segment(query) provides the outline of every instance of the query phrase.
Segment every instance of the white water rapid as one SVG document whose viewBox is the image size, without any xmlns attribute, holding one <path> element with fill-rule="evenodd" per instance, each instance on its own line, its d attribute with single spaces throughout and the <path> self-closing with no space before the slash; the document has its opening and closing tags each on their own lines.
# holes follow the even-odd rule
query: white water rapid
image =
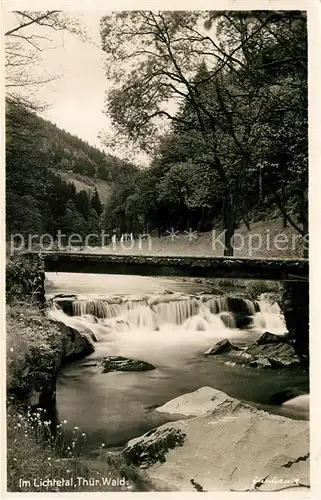
<svg viewBox="0 0 321 500">
<path fill-rule="evenodd" d="M 235 328 L 235 317 L 229 309 L 226 296 L 198 295 L 189 296 L 177 293 L 164 293 L 139 296 L 109 295 L 105 298 L 72 300 L 72 316 L 64 313 L 60 305 L 59 299 L 53 302 L 53 307 L 49 314 L 52 318 L 60 321 L 83 332 L 91 331 L 97 339 L 95 356 L 117 355 L 137 357 L 162 366 L 175 364 L 178 358 L 182 360 L 207 348 L 216 342 L 225 338 L 242 344 L 252 337 L 255 341 L 255 332 L 262 333 L 262 329 L 277 333 L 285 333 L 285 327 L 278 305 L 263 297 L 259 302 L 260 312 L 256 312 L 254 303 L 246 298 L 242 300 L 252 323 L 247 330 Z"/>
</svg>

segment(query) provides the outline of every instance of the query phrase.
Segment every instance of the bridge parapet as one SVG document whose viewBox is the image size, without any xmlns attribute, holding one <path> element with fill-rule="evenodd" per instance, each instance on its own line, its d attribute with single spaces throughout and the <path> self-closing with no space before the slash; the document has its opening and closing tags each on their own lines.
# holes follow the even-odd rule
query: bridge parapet
<svg viewBox="0 0 321 500">
<path fill-rule="evenodd" d="M 215 278 L 231 278 L 290 281 L 307 281 L 309 273 L 309 261 L 305 259 L 262 259 L 223 257 L 190 257 L 138 255 L 123 255 L 82 253 L 78 252 L 68 253 L 59 253 L 47 252 L 42 254 L 45 270 L 55 272 L 113 274 L 152 276 L 210 277 Z"/>
</svg>

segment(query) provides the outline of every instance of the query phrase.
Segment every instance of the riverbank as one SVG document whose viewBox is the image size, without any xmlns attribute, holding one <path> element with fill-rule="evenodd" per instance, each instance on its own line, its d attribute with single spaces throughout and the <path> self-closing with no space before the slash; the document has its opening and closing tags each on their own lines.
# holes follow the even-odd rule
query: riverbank
<svg viewBox="0 0 321 500">
<path fill-rule="evenodd" d="M 134 488 L 133 483 L 125 478 L 124 473 L 117 468 L 114 463 L 102 460 L 89 463 L 81 457 L 82 444 L 86 439 L 86 435 L 75 428 L 74 436 L 70 447 L 63 446 L 62 442 L 64 421 L 54 423 L 55 430 L 50 419 L 54 411 L 57 373 L 62 364 L 68 362 L 68 357 L 73 360 L 69 335 L 70 329 L 51 320 L 33 304 L 18 302 L 7 306 L 7 390 L 8 394 L 7 405 L 7 490 L 13 492 L 23 492 L 34 491 L 38 492 L 73 491 L 83 491 L 127 491 Z M 45 482 L 45 478 L 56 478 L 53 482 Z M 78 350 L 78 355 L 85 355 L 89 352 L 84 349 L 82 354 Z M 83 478 L 77 482 L 70 478 Z M 86 481 L 91 481 L 89 489 Z"/>
</svg>

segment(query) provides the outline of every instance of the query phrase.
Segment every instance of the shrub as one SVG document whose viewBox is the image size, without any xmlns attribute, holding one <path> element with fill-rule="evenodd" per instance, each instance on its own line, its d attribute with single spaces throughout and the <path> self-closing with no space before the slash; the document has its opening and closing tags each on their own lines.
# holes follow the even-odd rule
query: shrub
<svg viewBox="0 0 321 500">
<path fill-rule="evenodd" d="M 246 282 L 246 290 L 251 296 L 253 300 L 258 299 L 261 294 L 266 293 L 271 293 L 275 294 L 275 299 L 278 303 L 281 299 L 283 288 L 282 282 L 277 281 L 261 280 L 250 280 Z"/>
<path fill-rule="evenodd" d="M 7 323 L 6 327 L 7 335 L 7 340 L 6 344 L 7 348 L 7 387 L 9 391 L 24 393 L 27 400 L 29 392 L 35 387 L 37 380 L 41 381 L 46 375 L 55 373 L 57 364 L 62 353 L 63 345 L 63 335 L 58 325 L 57 325 L 36 308 L 29 304 L 12 304 L 7 306 Z"/>
<path fill-rule="evenodd" d="M 30 302 L 44 304 L 44 284 L 45 274 L 40 255 L 39 256 L 16 255 L 7 260 L 6 269 L 6 297 L 8 302 L 19 301 Z"/>
</svg>

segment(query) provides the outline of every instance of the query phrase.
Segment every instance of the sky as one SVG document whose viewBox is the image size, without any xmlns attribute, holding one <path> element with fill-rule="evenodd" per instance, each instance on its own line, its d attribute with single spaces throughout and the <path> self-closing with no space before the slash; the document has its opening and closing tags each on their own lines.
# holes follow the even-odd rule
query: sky
<svg viewBox="0 0 321 500">
<path fill-rule="evenodd" d="M 104 55 L 100 47 L 100 38 L 99 27 L 100 19 L 105 13 L 98 11 L 88 11 L 81 13 L 74 13 L 85 28 L 90 39 L 90 42 L 83 42 L 75 36 L 65 32 L 61 33 L 54 33 L 48 28 L 41 28 L 41 34 L 50 37 L 50 43 L 44 41 L 45 49 L 41 52 L 36 71 L 52 75 L 60 75 L 56 79 L 37 88 L 36 99 L 49 105 L 41 115 L 64 129 L 97 147 L 102 148 L 102 143 L 98 137 L 99 132 L 111 130 L 110 122 L 107 116 L 103 113 L 105 93 L 108 83 L 105 74 L 103 61 Z M 5 30 L 9 29 L 16 20 L 12 13 L 5 16 Z"/>
<path fill-rule="evenodd" d="M 39 98 L 47 102 L 50 106 L 45 112 L 44 117 L 56 123 L 59 127 L 63 128 L 96 146 L 101 147 L 101 142 L 98 138 L 99 132 L 110 128 L 110 122 L 103 112 L 105 92 L 107 88 L 107 81 L 103 67 L 103 52 L 100 47 L 99 23 L 101 15 L 97 12 L 88 12 L 79 16 L 88 31 L 89 36 L 93 38 L 93 42 L 83 42 L 74 36 L 67 33 L 60 35 L 61 41 L 60 47 L 46 52 L 45 56 L 45 66 L 48 71 L 62 76 L 56 80 L 44 86 L 39 94 Z"/>
</svg>

